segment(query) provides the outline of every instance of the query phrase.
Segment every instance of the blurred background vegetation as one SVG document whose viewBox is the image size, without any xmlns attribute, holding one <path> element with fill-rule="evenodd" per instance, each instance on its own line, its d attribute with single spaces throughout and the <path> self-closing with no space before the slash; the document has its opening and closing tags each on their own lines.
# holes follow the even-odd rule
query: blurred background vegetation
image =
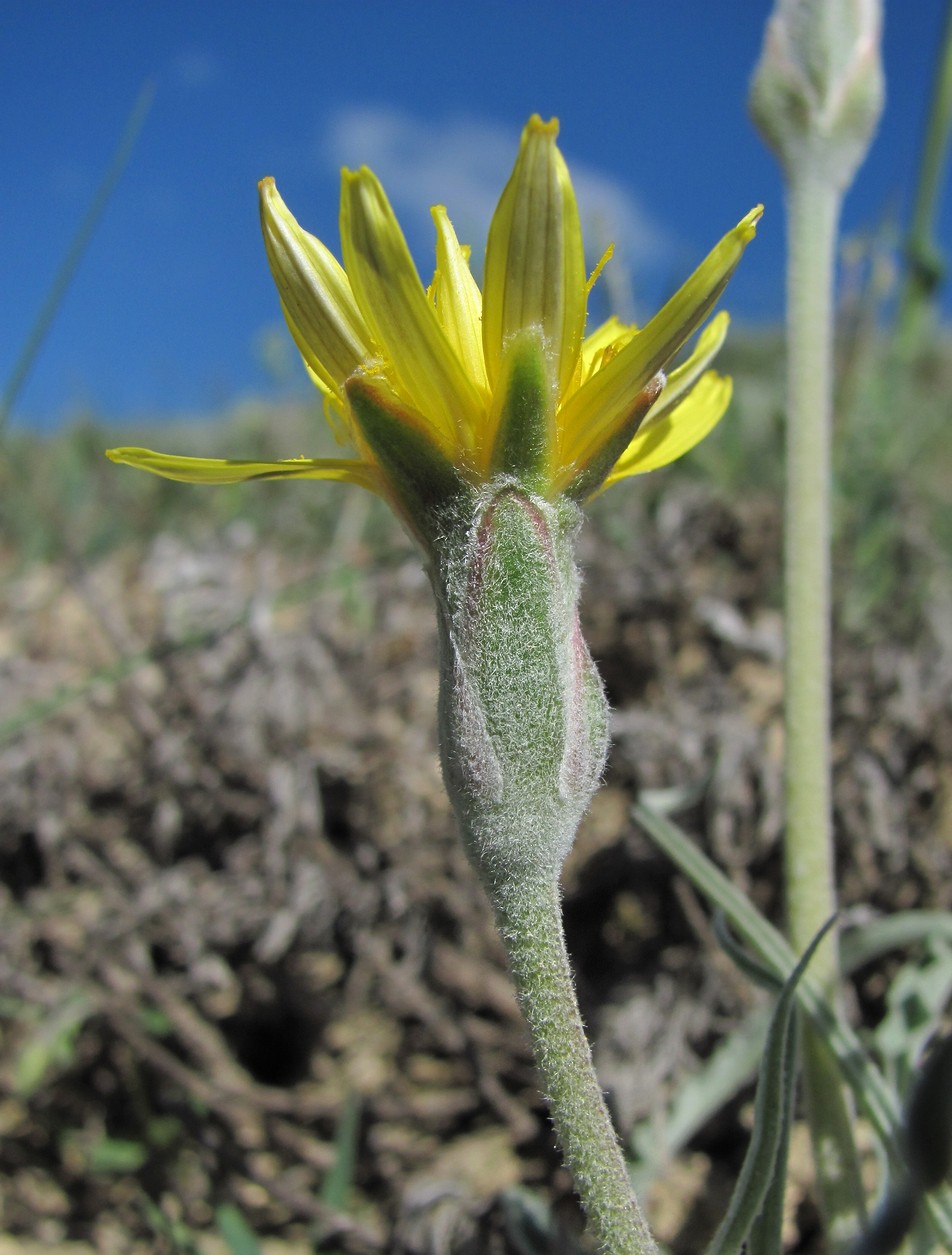
<svg viewBox="0 0 952 1255">
<path fill-rule="evenodd" d="M 836 515 L 835 584 L 841 621 L 853 630 L 914 632 L 929 598 L 942 592 L 952 554 L 952 440 L 952 332 L 933 326 L 901 361 L 892 351 L 888 330 L 861 309 L 867 295 L 860 292 L 842 320 L 835 464 Z M 148 543 L 160 530 L 194 538 L 241 520 L 259 537 L 302 555 L 332 548 L 341 528 L 354 527 L 359 513 L 363 542 L 375 550 L 373 562 L 407 545 L 380 502 L 369 498 L 354 506 L 347 488 L 308 483 L 254 484 L 198 490 L 112 466 L 102 455 L 117 433 L 91 414 L 52 435 L 13 429 L 5 434 L 0 472 L 0 578 L 7 578 L 31 563 L 96 559 L 123 545 Z M 631 496 L 638 496 L 637 512 L 656 506 L 672 482 L 701 481 L 728 499 L 759 494 L 780 501 L 783 481 L 783 343 L 779 331 L 733 327 L 718 366 L 734 378 L 734 398 L 728 415 L 700 447 L 670 468 L 599 497 L 589 510 L 596 527 L 607 528 L 615 540 L 638 544 L 626 521 Z M 246 402 L 231 412 L 182 423 L 165 420 L 122 431 L 122 441 L 200 456 L 272 459 L 333 454 L 335 445 L 315 402 Z"/>
</svg>

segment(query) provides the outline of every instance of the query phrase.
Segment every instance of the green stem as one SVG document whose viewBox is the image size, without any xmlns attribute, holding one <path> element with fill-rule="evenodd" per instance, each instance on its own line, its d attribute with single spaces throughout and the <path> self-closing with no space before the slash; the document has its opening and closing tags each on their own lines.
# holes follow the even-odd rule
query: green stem
<svg viewBox="0 0 952 1255">
<path fill-rule="evenodd" d="M 830 737 L 830 613 L 832 310 L 832 265 L 840 196 L 824 181 L 797 173 L 788 184 L 789 240 L 788 299 L 788 394 L 785 547 L 786 654 L 787 856 L 786 879 L 788 919 L 794 951 L 802 952 L 836 908 L 831 830 Z M 814 960 L 813 972 L 835 980 L 833 947 L 826 944 Z"/>
<path fill-rule="evenodd" d="M 842 193 L 808 160 L 788 168 L 788 391 L 785 559 L 786 652 L 785 687 L 787 826 L 784 852 L 788 928 L 794 952 L 802 953 L 837 907 L 831 813 L 830 737 L 831 507 L 831 463 L 834 252 Z M 807 1025 L 802 1036 L 804 1081 L 822 1205 L 834 1247 L 853 1233 L 863 1195 L 852 1132 L 852 1117 L 840 1077 L 812 1027 Z M 835 1001 L 840 980 L 834 939 L 823 941 L 810 969 Z"/>
<path fill-rule="evenodd" d="M 591 1053 L 580 1016 L 562 927 L 558 885 L 552 882 L 536 887 L 510 885 L 495 897 L 497 921 L 505 943 L 519 999 L 531 1033 L 538 1068 L 562 1150 L 603 1255 L 656 1255 L 657 1249 L 632 1189 L 628 1171 L 595 1073 Z"/>
</svg>

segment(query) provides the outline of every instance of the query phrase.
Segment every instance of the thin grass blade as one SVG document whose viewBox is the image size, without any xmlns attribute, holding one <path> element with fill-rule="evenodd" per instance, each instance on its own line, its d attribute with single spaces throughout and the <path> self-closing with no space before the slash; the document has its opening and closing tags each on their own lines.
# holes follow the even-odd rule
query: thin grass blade
<svg viewBox="0 0 952 1255">
<path fill-rule="evenodd" d="M 708 1249 L 708 1255 L 730 1255 L 741 1248 L 757 1222 L 770 1189 L 779 1185 L 782 1198 L 792 1106 L 796 1080 L 795 1056 L 796 1052 L 796 988 L 820 942 L 833 924 L 832 918 L 817 935 L 795 967 L 780 993 L 771 1021 L 758 1078 L 752 1135 L 740 1174 L 725 1217 Z M 759 1228 L 759 1255 L 779 1255 L 780 1232 L 769 1233 L 765 1224 Z M 775 1205 L 770 1214 L 777 1214 Z"/>
<path fill-rule="evenodd" d="M 129 115 L 110 163 L 70 244 L 0 396 L 0 435 L 53 322 L 100 219 L 131 157 L 152 103 L 155 89 L 151 79 L 143 84 Z"/>
<path fill-rule="evenodd" d="M 782 981 L 786 981 L 797 962 L 786 940 L 679 827 L 640 803 L 633 808 L 633 818 L 692 882 L 729 919 L 733 928 L 760 956 Z M 901 1170 L 906 1160 L 900 1100 L 868 1055 L 853 1029 L 830 1009 L 820 989 L 807 972 L 797 987 L 796 999 L 818 1029 L 876 1133 L 894 1169 Z M 926 1208 L 934 1233 L 952 1251 L 952 1191 L 945 1185 L 927 1197 Z"/>
</svg>

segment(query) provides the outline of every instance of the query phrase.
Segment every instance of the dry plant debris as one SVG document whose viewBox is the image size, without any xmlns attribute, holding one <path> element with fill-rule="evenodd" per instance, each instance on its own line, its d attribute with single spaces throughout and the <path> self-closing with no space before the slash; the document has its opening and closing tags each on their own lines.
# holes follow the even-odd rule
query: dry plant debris
<svg viewBox="0 0 952 1255">
<path fill-rule="evenodd" d="M 240 526 L 194 543 L 159 535 L 146 553 L 119 552 L 85 569 L 37 565 L 4 581 L 0 609 L 0 1228 L 18 1242 L 90 1241 L 101 1252 L 160 1250 L 146 1204 L 200 1232 L 209 1229 L 217 1203 L 235 1202 L 258 1233 L 304 1244 L 317 1227 L 333 1249 L 352 1253 L 506 1251 L 505 1192 L 518 1184 L 544 1193 L 570 1234 L 578 1228 L 569 1181 L 558 1167 L 519 1017 L 487 908 L 454 834 L 435 749 L 436 639 L 427 581 L 412 553 L 377 573 L 357 545 L 346 565 L 334 552 L 304 564 Z M 627 818 L 638 789 L 680 789 L 693 798 L 682 818 L 744 889 L 775 916 L 781 821 L 780 620 L 776 608 L 777 512 L 773 502 L 726 503 L 681 483 L 650 514 L 632 515 L 632 542 L 620 547 L 591 527 L 585 546 L 587 631 L 615 708 L 611 769 L 566 870 L 566 922 L 584 1008 L 622 1132 L 652 1114 L 750 1003 L 752 996 L 710 939 L 704 909 Z M 920 641 L 840 640 L 836 668 L 836 814 L 845 902 L 884 910 L 952 905 L 952 655 L 924 624 Z M 714 1222 L 704 1198 L 743 1150 L 736 1108 L 720 1116 L 676 1168 L 677 1198 L 658 1196 L 657 1214 L 675 1251 L 696 1249 L 699 1228 Z M 347 1103 L 358 1104 L 359 1134 L 351 1197 L 343 1210 L 321 1194 L 336 1154 L 334 1136 Z M 876 1013 L 873 980 L 858 989 L 860 1012 Z"/>
</svg>

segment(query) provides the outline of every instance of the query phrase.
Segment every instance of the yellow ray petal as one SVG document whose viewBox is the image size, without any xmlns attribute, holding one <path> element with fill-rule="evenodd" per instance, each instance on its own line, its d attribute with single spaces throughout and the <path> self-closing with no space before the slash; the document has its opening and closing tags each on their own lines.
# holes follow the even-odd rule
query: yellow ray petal
<svg viewBox="0 0 952 1255">
<path fill-rule="evenodd" d="M 489 382 L 495 387 L 508 338 L 526 327 L 540 326 L 554 357 L 558 386 L 564 392 L 573 377 L 583 334 L 586 305 L 586 273 L 578 209 L 568 170 L 556 144 L 559 123 L 554 119 L 545 124 L 538 115 L 533 115 L 523 132 L 516 164 L 492 219 L 487 244 L 483 297 L 483 338 Z"/>
<path fill-rule="evenodd" d="M 710 311 L 737 265 L 744 250 L 753 237 L 763 209 L 758 206 L 721 240 L 682 287 L 650 321 L 600 369 L 568 398 L 562 409 L 563 461 L 583 464 L 616 427 L 620 416 L 628 411 L 632 399 L 663 367 L 693 333 Z"/>
<path fill-rule="evenodd" d="M 445 333 L 465 371 L 476 387 L 484 404 L 488 401 L 489 390 L 482 344 L 482 300 L 479 288 L 471 273 L 466 253 L 461 247 L 444 205 L 432 206 L 431 213 L 437 230 L 436 263 L 438 279 L 435 284 L 436 310 Z"/>
<path fill-rule="evenodd" d="M 701 441 L 716 425 L 728 407 L 732 392 L 732 380 L 709 370 L 681 403 L 656 422 L 649 416 L 616 464 L 603 487 L 607 487 L 623 478 L 653 470 L 666 465 L 680 457 Z"/>
<path fill-rule="evenodd" d="M 259 202 L 262 230 L 268 262 L 291 333 L 310 370 L 329 388 L 340 390 L 345 379 L 375 355 L 371 334 L 357 307 L 345 272 L 323 243 L 300 227 L 282 200 L 271 177 L 259 182 Z"/>
<path fill-rule="evenodd" d="M 341 232 L 344 261 L 358 304 L 391 366 L 404 400 L 424 414 L 437 430 L 459 447 L 477 426 L 481 403 L 474 384 L 470 381 L 454 351 L 423 288 L 402 233 L 380 183 L 365 166 L 356 172 L 343 170 L 341 205 Z"/>
<path fill-rule="evenodd" d="M 286 306 L 278 299 L 289 331 L 301 354 L 303 365 L 311 381 L 321 396 L 325 418 L 337 444 L 353 444 L 353 434 L 342 389 L 317 373 L 311 363 L 309 351 L 303 337 Z"/>
<path fill-rule="evenodd" d="M 616 315 L 612 315 L 584 339 L 581 350 L 581 363 L 580 382 L 585 382 L 596 370 L 601 368 L 606 348 L 616 351 L 630 340 L 637 330 L 634 326 L 623 323 Z"/>
<path fill-rule="evenodd" d="M 689 358 L 669 374 L 660 397 L 649 413 L 640 430 L 644 433 L 650 425 L 663 417 L 681 402 L 708 368 L 724 343 L 730 323 L 729 313 L 723 311 L 714 317 L 708 326 L 704 328 Z"/>
<path fill-rule="evenodd" d="M 380 491 L 376 470 L 368 463 L 352 459 L 308 459 L 303 457 L 277 461 L 199 458 L 164 454 L 138 447 L 122 447 L 106 450 L 106 456 L 116 463 L 128 465 L 179 482 L 202 484 L 231 484 L 253 480 L 278 479 L 323 479 L 354 483 L 376 492 Z"/>
</svg>

